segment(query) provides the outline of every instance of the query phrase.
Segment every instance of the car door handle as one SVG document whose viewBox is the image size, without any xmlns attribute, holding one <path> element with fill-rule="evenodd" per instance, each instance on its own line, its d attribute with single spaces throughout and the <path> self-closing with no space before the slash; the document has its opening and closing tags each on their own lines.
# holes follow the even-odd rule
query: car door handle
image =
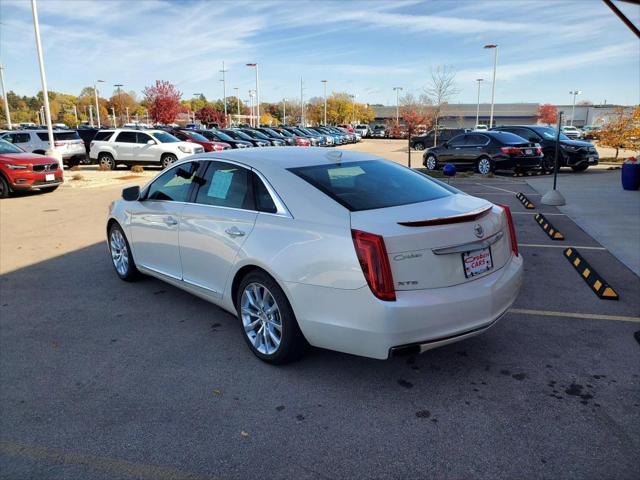
<svg viewBox="0 0 640 480">
<path fill-rule="evenodd" d="M 237 227 L 233 226 L 235 227 L 227 228 L 225 231 L 229 236 L 234 237 L 240 237 L 245 235 L 245 232 L 240 230 Z"/>
<path fill-rule="evenodd" d="M 169 226 L 174 226 L 178 224 L 178 221 L 174 218 L 171 216 L 164 218 L 164 223 L 168 225 Z"/>
</svg>

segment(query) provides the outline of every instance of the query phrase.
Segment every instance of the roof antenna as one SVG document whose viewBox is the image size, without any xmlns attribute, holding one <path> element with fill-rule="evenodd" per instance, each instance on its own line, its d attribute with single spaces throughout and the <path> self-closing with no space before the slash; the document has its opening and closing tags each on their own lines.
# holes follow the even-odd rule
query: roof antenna
<svg viewBox="0 0 640 480">
<path fill-rule="evenodd" d="M 340 163 L 342 158 L 342 151 L 336 150 L 327 153 L 326 156 L 328 159 L 337 163 Z"/>
</svg>

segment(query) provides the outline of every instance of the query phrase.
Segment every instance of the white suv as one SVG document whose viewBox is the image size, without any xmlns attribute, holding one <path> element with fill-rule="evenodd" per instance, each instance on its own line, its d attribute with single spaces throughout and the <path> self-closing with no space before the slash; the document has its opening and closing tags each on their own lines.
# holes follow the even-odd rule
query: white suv
<svg viewBox="0 0 640 480">
<path fill-rule="evenodd" d="M 90 146 L 90 159 L 111 169 L 115 169 L 116 165 L 120 163 L 128 165 L 139 164 L 157 164 L 165 168 L 174 162 L 190 155 L 204 152 L 204 148 L 197 144 L 181 141 L 167 132 L 160 130 L 116 129 L 114 130 L 102 130 L 97 133 Z"/>
<path fill-rule="evenodd" d="M 86 153 L 85 146 L 83 141 L 75 130 L 53 130 L 55 149 L 62 154 L 63 162 L 70 166 L 78 165 L 86 160 Z M 30 153 L 45 155 L 45 152 L 50 149 L 47 130 L 18 130 L 0 134 L 0 139 L 4 140 L 17 146 Z"/>
</svg>

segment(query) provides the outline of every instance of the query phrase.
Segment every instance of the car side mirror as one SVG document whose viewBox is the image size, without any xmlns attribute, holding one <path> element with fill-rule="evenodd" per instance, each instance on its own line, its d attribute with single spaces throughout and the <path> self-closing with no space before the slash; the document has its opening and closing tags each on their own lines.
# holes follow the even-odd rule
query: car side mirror
<svg viewBox="0 0 640 480">
<path fill-rule="evenodd" d="M 157 143 L 153 140 L 151 139 L 146 142 L 148 146 L 149 145 L 154 145 Z"/>
<path fill-rule="evenodd" d="M 446 142 L 443 142 L 442 146 L 445 148 L 449 148 L 449 144 L 448 141 L 444 141 Z"/>
<path fill-rule="evenodd" d="M 122 190 L 122 198 L 126 201 L 136 201 L 139 199 L 140 193 L 140 186 L 132 186 L 134 187 L 129 187 Z"/>
</svg>

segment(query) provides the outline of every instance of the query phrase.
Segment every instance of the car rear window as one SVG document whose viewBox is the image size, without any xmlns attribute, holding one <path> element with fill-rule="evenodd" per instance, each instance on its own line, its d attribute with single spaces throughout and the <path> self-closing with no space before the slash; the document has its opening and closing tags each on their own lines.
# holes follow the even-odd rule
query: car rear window
<svg viewBox="0 0 640 480">
<path fill-rule="evenodd" d="M 55 141 L 65 141 L 80 140 L 80 137 L 76 131 L 71 131 L 67 132 L 54 132 L 53 135 Z M 44 141 L 48 141 L 48 132 L 39 132 L 37 134 L 40 139 Z"/>
<path fill-rule="evenodd" d="M 334 163 L 315 166 L 296 167 L 288 170 L 320 190 L 331 198 L 351 211 L 359 211 L 391 207 L 427 201 L 448 196 L 452 193 L 420 173 L 391 162 L 376 160 L 342 163 Z"/>
<path fill-rule="evenodd" d="M 511 144 L 530 143 L 527 139 L 513 133 L 502 131 L 496 131 L 494 134 L 494 138 L 501 142 L 505 144 Z"/>
</svg>

